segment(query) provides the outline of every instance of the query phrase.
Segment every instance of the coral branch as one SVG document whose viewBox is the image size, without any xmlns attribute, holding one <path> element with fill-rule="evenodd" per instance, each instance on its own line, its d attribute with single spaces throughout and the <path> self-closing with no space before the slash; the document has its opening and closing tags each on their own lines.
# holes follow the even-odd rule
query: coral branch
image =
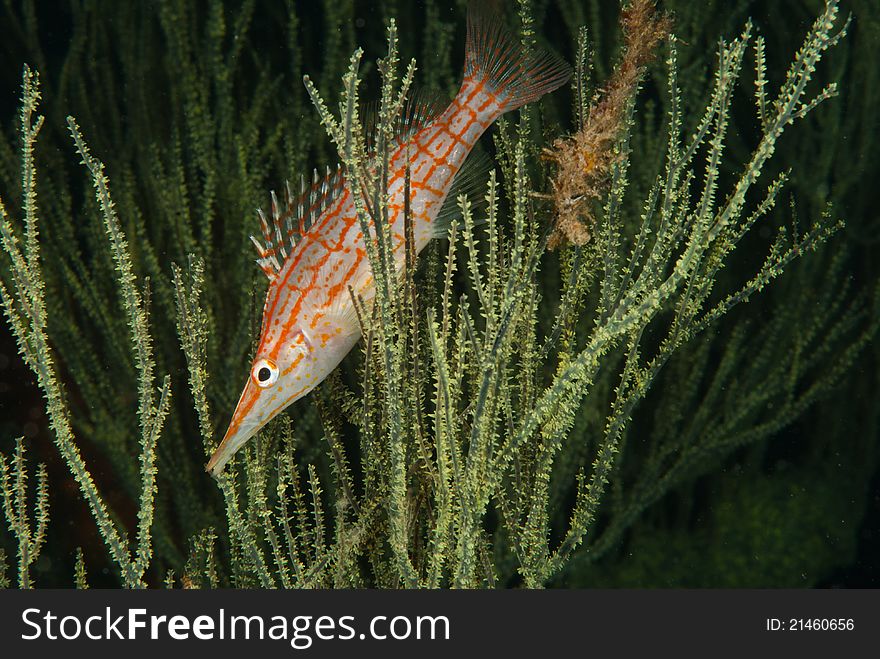
<svg viewBox="0 0 880 659">
<path fill-rule="evenodd" d="M 548 243 L 550 250 L 566 242 L 581 246 L 589 240 L 591 228 L 595 221 L 591 204 L 602 197 L 607 188 L 611 167 L 617 156 L 614 146 L 625 128 L 628 114 L 646 67 L 655 58 L 658 45 L 669 33 L 672 21 L 664 14 L 657 14 L 653 0 L 634 0 L 622 13 L 620 20 L 623 34 L 623 47 L 620 59 L 610 79 L 593 100 L 585 117 L 581 117 L 581 127 L 574 135 L 557 139 L 550 148 L 543 150 L 544 157 L 557 165 L 552 181 L 553 197 L 556 209 L 556 222 Z M 575 80 L 576 90 L 580 95 L 584 85 L 583 80 Z"/>
</svg>

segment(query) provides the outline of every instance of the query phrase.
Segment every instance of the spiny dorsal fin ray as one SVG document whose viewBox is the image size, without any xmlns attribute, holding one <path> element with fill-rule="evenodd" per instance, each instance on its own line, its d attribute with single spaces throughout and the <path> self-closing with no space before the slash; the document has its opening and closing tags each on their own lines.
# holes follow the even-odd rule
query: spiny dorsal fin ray
<svg viewBox="0 0 880 659">
<path fill-rule="evenodd" d="M 302 236 L 306 234 L 314 223 L 330 206 L 344 188 L 344 176 L 341 166 L 334 171 L 328 167 L 324 177 L 320 177 L 317 170 L 313 170 L 312 183 L 308 184 L 304 175 L 300 179 L 300 193 L 295 199 L 288 182 L 286 186 L 286 198 L 283 208 L 273 190 L 270 194 L 271 223 L 262 209 L 258 209 L 264 243 L 251 236 L 259 255 L 258 264 L 270 280 L 274 279 Z M 394 127 L 394 140 L 398 143 L 404 142 L 443 112 L 448 104 L 438 94 L 423 90 L 417 90 L 411 94 Z M 489 167 L 470 165 L 473 155 L 459 173 L 445 205 L 438 218 L 444 226 L 442 234 L 457 211 L 456 197 L 462 193 L 469 194 L 484 173 Z M 378 105 L 374 103 L 366 105 L 362 113 L 369 150 L 373 150 L 378 122 Z"/>
<path fill-rule="evenodd" d="M 410 92 L 403 109 L 394 126 L 392 142 L 403 143 L 445 111 L 449 104 L 448 100 L 438 93 L 431 90 L 417 89 Z M 361 110 L 361 115 L 367 150 L 371 154 L 375 151 L 379 124 L 379 103 L 374 101 L 364 105 Z"/>
<path fill-rule="evenodd" d="M 305 177 L 301 177 L 301 191 L 298 197 L 294 199 L 289 182 L 285 185 L 286 197 L 282 206 L 274 190 L 270 194 L 270 210 L 271 220 L 262 209 L 257 209 L 263 240 L 262 244 L 256 237 L 250 236 L 259 256 L 257 263 L 271 281 L 280 271 L 283 263 L 293 251 L 296 245 L 319 217 L 326 211 L 344 188 L 344 176 L 340 167 L 332 171 L 328 166 L 324 177 L 319 177 L 317 170 L 313 171 L 313 181 L 310 187 L 306 184 Z"/>
</svg>

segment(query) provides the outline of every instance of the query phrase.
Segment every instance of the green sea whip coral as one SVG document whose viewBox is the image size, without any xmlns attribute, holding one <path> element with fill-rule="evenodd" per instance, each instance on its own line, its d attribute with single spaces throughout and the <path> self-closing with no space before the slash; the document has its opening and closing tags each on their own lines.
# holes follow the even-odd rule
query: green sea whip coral
<svg viewBox="0 0 880 659">
<path fill-rule="evenodd" d="M 670 36 L 667 63 L 670 106 L 664 164 L 648 187 L 637 223 L 628 215 L 635 104 L 630 104 L 610 149 L 608 184 L 586 246 L 564 248 L 565 284 L 549 329 L 541 324 L 542 273 L 547 263 L 542 201 L 535 200 L 534 146 L 527 122 L 503 124 L 497 134 L 499 170 L 489 174 L 482 210 L 464 195 L 449 234 L 448 252 L 430 257 L 423 273 L 409 266 L 399 287 L 386 277 L 371 307 L 356 306 L 364 338 L 355 378 L 332 375 L 316 394 L 311 416 L 271 423 L 237 464 L 218 479 L 225 506 L 225 530 L 206 529 L 192 538 L 188 561 L 177 567 L 186 586 L 477 586 L 507 583 L 515 571 L 527 586 L 543 586 L 562 572 L 593 525 L 634 411 L 678 349 L 774 279 L 790 262 L 823 241 L 840 226 L 825 215 L 805 231 L 781 229 L 755 274 L 729 294 L 715 291 L 722 268 L 748 231 L 770 213 L 789 175 L 773 179 L 755 203 L 750 197 L 783 132 L 836 92 L 833 85 L 810 97 L 807 87 L 823 54 L 841 39 L 837 2 L 828 1 L 775 94 L 769 94 L 762 39 L 755 40 L 759 139 L 730 183 L 719 172 L 736 168 L 725 152 L 733 93 L 752 39 L 752 26 L 719 48 L 717 73 L 706 106 L 687 135 L 678 78 L 677 40 Z M 133 552 L 78 450 L 47 333 L 48 304 L 41 260 L 34 148 L 41 120 L 33 118 L 38 97 L 35 75 L 25 69 L 21 127 L 23 221 L 19 224 L 3 209 L 0 235 L 6 257 L 0 290 L 6 315 L 22 354 L 44 394 L 56 444 L 80 487 L 126 586 L 141 586 L 151 562 L 156 499 L 156 451 L 186 424 L 170 410 L 170 380 L 157 389 L 147 301 L 152 299 L 133 272 L 132 251 L 113 203 L 103 166 L 89 151 L 75 122 L 69 120 L 70 134 L 95 186 L 93 213 L 102 219 L 131 341 L 131 364 L 139 378 L 137 418 L 141 451 L 137 543 Z M 216 448 L 213 383 L 227 379 L 210 363 L 216 317 L 211 306 L 208 244 L 168 277 L 154 274 L 150 284 L 176 306 L 178 337 L 188 364 L 190 392 L 206 456 Z M 313 85 L 308 89 L 350 172 L 368 169 L 358 118 L 358 54 L 344 76 L 339 118 L 333 116 Z M 571 444 L 585 400 L 610 398 L 602 432 L 579 448 Z M 38 497 L 36 536 L 15 503 L 11 526 L 21 543 L 19 574 L 26 573 L 47 515 Z M 556 483 L 568 472 L 576 486 L 565 526 L 551 534 Z M 302 432 L 322 427 L 330 468 L 321 474 L 319 456 L 301 467 Z M 391 23 L 388 57 L 379 69 L 385 98 L 395 98 L 396 29 Z M 669 487 L 663 465 L 695 447 L 686 446 L 662 455 L 647 499 Z M 362 189 L 362 212 L 383 207 L 385 188 L 373 181 Z M 846 365 L 876 330 L 874 322 L 848 341 L 839 363 Z M 212 159 L 207 123 L 192 126 L 200 164 Z M 376 276 L 393 271 L 391 250 L 377 251 L 370 263 Z M 525 44 L 531 43 L 529 2 L 521 3 Z M 391 132 L 394 116 L 383 114 L 378 134 Z M 386 168 L 390 153 L 379 143 L 377 163 Z M 617 379 L 609 391 L 599 390 L 611 371 Z M 78 563 L 77 583 L 85 583 L 85 568 Z M 215 551 L 218 537 L 229 551 Z M 154 261 L 148 240 L 142 250 Z"/>
</svg>

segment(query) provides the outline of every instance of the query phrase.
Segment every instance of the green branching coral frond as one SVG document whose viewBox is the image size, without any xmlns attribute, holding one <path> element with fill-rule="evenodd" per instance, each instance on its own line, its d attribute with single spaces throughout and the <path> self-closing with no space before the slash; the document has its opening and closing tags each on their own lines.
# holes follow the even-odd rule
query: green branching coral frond
<svg viewBox="0 0 880 659">
<path fill-rule="evenodd" d="M 46 532 L 49 519 L 49 509 L 48 505 L 49 487 L 45 465 L 40 463 L 37 474 L 36 498 L 32 520 L 28 508 L 28 493 L 27 488 L 28 474 L 25 462 L 25 451 L 23 438 L 17 438 L 15 446 L 15 455 L 8 464 L 6 457 L 0 454 L 0 493 L 2 493 L 2 506 L 9 529 L 18 540 L 18 586 L 22 589 L 28 589 L 33 587 L 30 571 L 31 566 L 38 558 L 46 539 Z"/>
<path fill-rule="evenodd" d="M 89 588 L 87 577 L 87 571 L 83 554 L 82 549 L 78 547 L 77 551 L 74 578 L 76 588 L 80 590 L 85 590 Z"/>
<path fill-rule="evenodd" d="M 634 55 L 625 23 L 617 55 L 602 2 L 515 2 L 524 47 L 548 46 L 575 59 L 571 95 L 553 94 L 494 127 L 494 167 L 475 195 L 461 195 L 447 235 L 416 255 L 412 209 L 405 193 L 403 253 L 395 256 L 389 220 L 389 168 L 401 118 L 421 82 L 449 89 L 458 72 L 448 70 L 455 41 L 438 2 L 432 0 L 366 28 L 365 49 L 355 48 L 354 4 L 325 2 L 319 12 L 294 2 L 265 13 L 257 2 L 195 8 L 161 1 L 156 15 L 108 5 L 107 14 L 131 19 L 105 22 L 83 7 L 58 86 L 51 88 L 52 116 L 37 116 L 41 88 L 36 73 L 25 67 L 16 137 L 0 139 L 0 172 L 7 204 L 0 203 L 0 299 L 15 345 L 43 395 L 52 439 L 82 494 L 124 587 L 458 588 L 639 583 L 666 554 L 657 548 L 664 537 L 683 543 L 690 530 L 657 511 L 681 507 L 680 519 L 693 519 L 693 489 L 708 479 L 730 496 L 704 516 L 730 533 L 729 517 L 755 505 L 749 530 L 766 510 L 756 496 L 731 496 L 737 470 L 754 475 L 768 494 L 801 486 L 802 472 L 775 475 L 767 464 L 776 439 L 810 417 L 842 385 L 871 388 L 877 378 L 853 370 L 880 329 L 880 287 L 850 229 L 863 218 L 842 220 L 833 157 L 811 155 L 844 131 L 837 95 L 848 95 L 841 68 L 830 68 L 828 51 L 853 49 L 837 1 L 827 0 L 791 60 L 780 66 L 782 45 L 771 25 L 744 23 L 745 2 L 716 20 L 706 8 L 672 2 L 676 23 L 638 1 L 651 44 Z M 202 469 L 230 415 L 257 334 L 263 281 L 248 249 L 256 208 L 294 172 L 338 157 L 349 184 L 375 285 L 372 299 L 349 291 L 364 339 L 324 383 L 264 428 L 215 479 Z M 35 496 L 28 492 L 27 439 L 0 461 L 4 514 L 11 533 L 0 551 L 0 586 L 7 585 L 5 558 L 17 555 L 17 585 L 33 587 L 40 554 L 54 551 L 47 504 L 54 482 L 40 466 Z M 137 46 L 163 63 L 152 68 L 127 49 L 110 65 L 99 44 L 117 42 L 119 25 L 143 25 Z M 101 585 L 101 557 L 79 551 L 67 559 L 64 579 L 80 588 Z M 800 440 L 808 473 L 827 473 L 833 437 Z M 152 99 L 112 82 L 116 74 L 167 90 L 169 111 L 152 116 Z M 880 453 L 874 417 L 859 436 L 865 483 Z M 591 221 L 582 233 L 557 233 L 563 202 Z M 288 44 L 282 70 L 272 54 L 252 59 L 255 36 Z M 333 28 L 319 58 L 311 55 L 315 19 Z M 118 515 L 106 494 L 115 484 L 137 515 Z M 542 23 L 559 14 L 567 33 L 546 44 Z M 92 478 L 91 450 L 111 465 L 112 477 Z M 618 554 L 624 542 L 653 550 L 633 559 Z M 718 43 L 710 63 L 689 43 Z M 383 37 L 388 49 L 372 65 L 369 48 Z M 370 94 L 379 98 L 374 122 L 362 108 Z M 861 258 L 868 285 L 853 279 L 852 264 Z M 562 179 L 582 193 L 575 199 L 560 194 Z"/>
<path fill-rule="evenodd" d="M 102 165 L 91 156 L 73 119 L 69 123 L 76 147 L 90 171 L 120 275 L 119 281 L 131 327 L 134 349 L 139 353 L 142 382 L 139 407 L 142 426 L 141 476 L 143 482 L 136 551 L 134 557 L 129 553 L 126 536 L 111 519 L 110 513 L 89 472 L 74 439 L 69 415 L 53 365 L 52 353 L 46 332 L 47 305 L 36 236 L 38 220 L 35 190 L 36 171 L 32 155 L 42 116 L 32 121 L 39 97 L 37 76 L 25 67 L 23 78 L 23 109 L 21 116 L 25 240 L 23 252 L 7 212 L 0 203 L 0 237 L 13 274 L 11 285 L 0 284 L 4 309 L 11 323 L 20 351 L 35 374 L 47 401 L 47 409 L 57 446 L 78 484 L 114 560 L 122 572 L 123 580 L 128 587 L 143 586 L 143 575 L 152 560 L 151 537 L 155 491 L 155 446 L 168 410 L 169 382 L 167 377 L 155 404 L 152 389 L 152 366 L 149 350 L 150 341 L 144 305 L 136 289 L 126 242 L 116 217 Z M 27 526 L 23 524 L 23 502 L 16 498 L 19 537 L 37 552 L 43 536 L 39 533 L 30 540 Z M 23 483 L 23 472 L 16 461 L 16 483 Z M 26 573 L 19 581 L 27 584 Z M 25 572 L 29 563 L 25 560 L 22 568 Z"/>
</svg>

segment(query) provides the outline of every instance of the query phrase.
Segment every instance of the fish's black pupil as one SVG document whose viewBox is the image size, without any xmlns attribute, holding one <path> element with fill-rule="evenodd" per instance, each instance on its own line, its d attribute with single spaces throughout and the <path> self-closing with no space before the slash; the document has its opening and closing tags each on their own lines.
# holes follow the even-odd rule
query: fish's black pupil
<svg viewBox="0 0 880 659">
<path fill-rule="evenodd" d="M 258 377 L 259 381 L 264 382 L 270 378 L 271 374 L 270 369 L 266 367 L 261 367 L 258 372 Z"/>
</svg>

